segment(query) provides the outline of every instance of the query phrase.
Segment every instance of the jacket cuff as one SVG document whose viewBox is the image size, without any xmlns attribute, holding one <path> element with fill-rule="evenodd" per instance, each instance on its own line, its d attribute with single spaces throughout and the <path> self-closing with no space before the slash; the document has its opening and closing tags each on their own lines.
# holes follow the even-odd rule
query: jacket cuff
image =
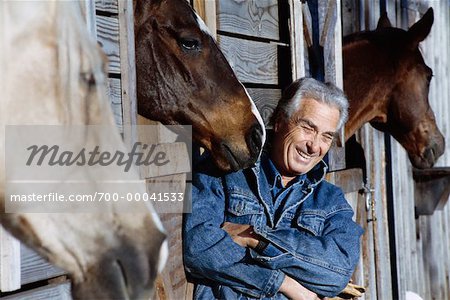
<svg viewBox="0 0 450 300">
<path fill-rule="evenodd" d="M 274 270 L 265 287 L 263 291 L 265 297 L 272 297 L 278 292 L 285 277 L 284 273 L 278 270 Z"/>
<path fill-rule="evenodd" d="M 274 257 L 282 254 L 285 252 L 282 252 L 279 248 L 275 247 L 272 243 L 269 242 L 267 246 L 263 251 L 259 253 L 260 255 L 270 257 Z"/>
</svg>

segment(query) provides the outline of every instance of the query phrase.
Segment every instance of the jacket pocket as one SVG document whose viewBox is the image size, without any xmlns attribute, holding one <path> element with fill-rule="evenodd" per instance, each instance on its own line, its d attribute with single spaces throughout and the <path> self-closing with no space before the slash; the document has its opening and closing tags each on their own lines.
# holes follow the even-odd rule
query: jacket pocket
<svg viewBox="0 0 450 300">
<path fill-rule="evenodd" d="M 296 225 L 300 228 L 305 230 L 316 236 L 321 236 L 324 228 L 325 218 L 324 212 L 319 210 L 320 211 L 308 210 L 310 211 L 305 211 L 301 212 L 296 221 Z"/>
<path fill-rule="evenodd" d="M 236 193 L 231 193 L 229 197 L 228 206 L 227 211 L 232 214 L 236 216 L 254 215 L 263 213 L 263 207 L 258 203 L 256 199 L 240 194 Z"/>
</svg>

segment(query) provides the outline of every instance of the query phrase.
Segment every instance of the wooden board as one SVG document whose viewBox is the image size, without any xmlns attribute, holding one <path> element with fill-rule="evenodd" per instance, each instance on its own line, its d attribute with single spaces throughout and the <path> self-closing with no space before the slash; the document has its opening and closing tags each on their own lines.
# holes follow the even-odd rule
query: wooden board
<svg viewBox="0 0 450 300">
<path fill-rule="evenodd" d="M 273 89 L 251 88 L 247 89 L 249 94 L 255 103 L 265 123 L 266 127 L 268 127 L 270 119 L 278 102 L 281 97 L 281 89 Z"/>
<path fill-rule="evenodd" d="M 65 271 L 59 268 L 54 266 L 48 262 L 34 251 L 25 246 L 26 245 L 21 244 L 21 262 L 22 266 L 21 271 L 21 283 L 22 285 L 46 279 L 51 278 L 65 274 Z"/>
<path fill-rule="evenodd" d="M 216 39 L 217 30 L 216 9 L 216 0 L 210 0 L 206 1 L 202 0 L 194 0 L 193 6 L 198 15 L 200 16 L 207 26 L 210 32 L 214 39 Z"/>
<path fill-rule="evenodd" d="M 279 40 L 278 0 L 251 0 L 247 1 L 229 0 L 221 1 L 217 1 L 217 30 L 257 37 L 266 38 L 273 40 Z"/>
<path fill-rule="evenodd" d="M 289 22 L 290 30 L 291 59 L 292 79 L 293 81 L 305 76 L 306 72 L 305 67 L 305 46 L 303 30 L 303 19 L 302 6 L 307 4 L 303 4 L 295 0 L 289 0 L 290 8 L 290 24 Z"/>
<path fill-rule="evenodd" d="M 162 273 L 158 277 L 156 281 L 156 293 L 157 297 L 152 298 L 162 300 L 169 299 L 192 299 L 191 290 L 185 276 L 182 257 L 182 233 L 181 231 L 183 214 L 162 214 L 161 219 L 166 230 L 167 230 L 170 253 L 168 261 Z"/>
<path fill-rule="evenodd" d="M 126 127 L 124 129 L 124 141 L 126 145 L 133 145 L 137 140 L 137 135 L 134 124 L 135 126 L 137 123 L 137 104 L 136 81 L 135 49 L 134 30 L 133 1 L 119 1 L 118 6 L 118 16 L 120 29 L 118 35 L 120 38 L 120 56 L 121 88 L 122 110 L 122 115 L 123 123 Z"/>
<path fill-rule="evenodd" d="M 72 300 L 70 289 L 70 284 L 71 283 L 67 282 L 59 284 L 50 284 L 46 286 L 19 293 L 1 298 L 3 300 Z"/>
<path fill-rule="evenodd" d="M 113 14 L 118 14 L 118 0 L 95 0 L 95 6 L 97 11 L 106 12 Z"/>
<path fill-rule="evenodd" d="M 113 78 L 109 78 L 108 81 L 108 96 L 111 103 L 111 107 L 114 115 L 115 122 L 121 133 L 123 129 L 122 109 L 121 86 L 121 80 L 119 79 Z"/>
<path fill-rule="evenodd" d="M 278 56 L 277 45 L 273 44 L 247 40 L 238 39 L 233 37 L 218 35 L 218 43 L 222 51 L 241 82 L 248 83 L 271 84 L 278 84 Z"/>
<path fill-rule="evenodd" d="M 3 292 L 12 291 L 20 288 L 20 271 L 21 267 L 20 254 L 20 242 L 16 239 L 8 232 L 4 228 L 0 226 L 0 290 Z"/>
<path fill-rule="evenodd" d="M 109 62 L 108 67 L 108 72 L 114 74 L 121 74 L 120 65 L 120 58 L 119 35 L 119 21 L 117 17 L 96 16 L 97 31 L 98 41 L 102 48 L 105 52 L 108 57 Z"/>
</svg>

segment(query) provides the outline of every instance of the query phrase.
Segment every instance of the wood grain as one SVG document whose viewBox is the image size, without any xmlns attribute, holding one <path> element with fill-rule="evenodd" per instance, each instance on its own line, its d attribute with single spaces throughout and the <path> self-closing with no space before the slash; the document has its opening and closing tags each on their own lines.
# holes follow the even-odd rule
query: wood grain
<svg viewBox="0 0 450 300">
<path fill-rule="evenodd" d="M 70 283 L 68 282 L 58 284 L 50 284 L 46 286 L 30 290 L 16 294 L 0 298 L 3 300 L 72 300 L 70 289 Z"/>
<path fill-rule="evenodd" d="M 34 251 L 25 246 L 26 245 L 21 244 L 21 260 L 22 264 L 21 273 L 21 283 L 22 285 L 41 280 L 58 276 L 65 274 L 65 271 L 51 264 Z"/>
<path fill-rule="evenodd" d="M 108 72 L 115 74 L 121 74 L 120 63 L 120 58 L 119 35 L 119 22 L 117 17 L 112 17 L 96 16 L 97 33 L 98 41 L 102 48 L 105 52 L 108 57 L 109 62 L 108 67 Z"/>
<path fill-rule="evenodd" d="M 120 79 L 113 78 L 109 78 L 108 81 L 108 95 L 111 105 L 114 116 L 114 118 L 115 122 L 118 127 L 120 132 L 123 132 L 122 106 L 121 89 L 121 84 Z"/>
<path fill-rule="evenodd" d="M 278 0 L 252 0 L 246 1 L 229 0 L 225 1 L 217 1 L 217 26 L 218 30 L 246 35 L 256 37 L 260 37 L 275 40 L 279 40 Z"/>
<path fill-rule="evenodd" d="M 218 42 L 222 51 L 241 82 L 267 84 L 278 84 L 278 55 L 277 46 L 273 44 L 240 39 L 221 35 L 218 35 Z"/>
<path fill-rule="evenodd" d="M 120 45 L 120 61 L 121 85 L 122 113 L 123 124 L 127 127 L 124 127 L 124 142 L 128 145 L 133 145 L 137 140 L 137 134 L 135 126 L 137 122 L 137 104 L 136 81 L 135 49 L 134 28 L 133 1 L 119 1 L 118 5 L 119 21 L 120 31 L 119 29 Z"/>
<path fill-rule="evenodd" d="M 95 0 L 95 2 L 96 10 L 104 12 L 108 12 L 114 14 L 118 14 L 118 0 Z M 120 0 L 120 1 L 124 1 L 122 0 Z"/>
<path fill-rule="evenodd" d="M 264 121 L 266 127 L 270 127 L 269 126 L 270 119 L 278 102 L 281 97 L 281 89 L 274 89 L 252 88 L 247 89 L 249 94 L 255 103 Z"/>
<path fill-rule="evenodd" d="M 21 266 L 20 253 L 20 242 L 2 227 L 0 225 L 0 288 L 1 292 L 12 291 L 20 288 L 21 284 L 20 275 Z"/>
</svg>

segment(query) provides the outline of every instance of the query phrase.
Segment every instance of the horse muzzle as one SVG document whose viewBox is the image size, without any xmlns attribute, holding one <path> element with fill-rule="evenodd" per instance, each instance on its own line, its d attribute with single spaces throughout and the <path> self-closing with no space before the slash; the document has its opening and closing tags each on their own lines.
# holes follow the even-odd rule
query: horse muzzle
<svg viewBox="0 0 450 300">
<path fill-rule="evenodd" d="M 235 171 L 252 166 L 258 159 L 262 149 L 264 141 L 264 128 L 261 127 L 259 123 L 255 123 L 245 135 L 244 143 L 239 143 L 235 142 L 231 139 L 222 141 L 218 148 L 220 154 L 213 152 L 218 166 L 225 171 Z"/>
<path fill-rule="evenodd" d="M 415 155 L 410 155 L 410 160 L 414 167 L 421 169 L 432 168 L 440 156 L 444 153 L 445 147 L 445 141 L 444 136 L 440 135 L 432 140 L 430 144 L 424 148 L 421 154 L 417 156 Z"/>
</svg>

